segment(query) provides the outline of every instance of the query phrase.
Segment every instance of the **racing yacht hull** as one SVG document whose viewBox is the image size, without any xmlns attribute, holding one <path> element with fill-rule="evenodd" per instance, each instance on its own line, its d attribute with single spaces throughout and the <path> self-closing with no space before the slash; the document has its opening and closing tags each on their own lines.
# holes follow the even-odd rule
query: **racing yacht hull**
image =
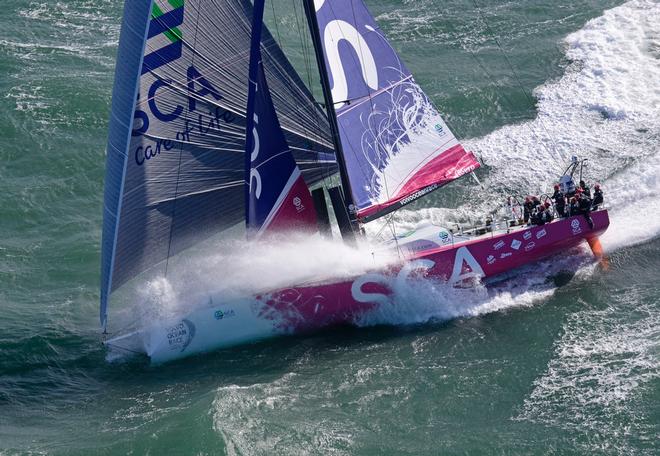
<svg viewBox="0 0 660 456">
<path fill-rule="evenodd" d="M 594 226 L 590 229 L 585 218 L 580 215 L 555 221 L 542 226 L 518 227 L 498 234 L 489 233 L 470 240 L 416 252 L 408 259 L 385 270 L 376 270 L 341 282 L 300 285 L 230 302 L 222 302 L 222 297 L 211 297 L 210 301 L 216 304 L 192 312 L 182 319 L 154 325 L 138 332 L 107 341 L 110 346 L 138 348 L 146 353 L 154 363 L 160 363 L 196 354 L 279 335 L 309 332 L 329 326 L 352 323 L 390 300 L 397 285 L 414 277 L 445 281 L 456 286 L 465 286 L 476 280 L 496 276 L 549 256 L 563 252 L 586 241 L 592 242 L 608 228 L 609 218 L 606 209 L 591 213 Z"/>
</svg>

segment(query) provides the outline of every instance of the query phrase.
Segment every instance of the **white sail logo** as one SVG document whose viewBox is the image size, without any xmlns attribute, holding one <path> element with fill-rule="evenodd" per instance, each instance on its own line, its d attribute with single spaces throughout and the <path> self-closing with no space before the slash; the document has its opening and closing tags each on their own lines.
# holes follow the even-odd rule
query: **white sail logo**
<svg viewBox="0 0 660 456">
<path fill-rule="evenodd" d="M 348 98 L 348 84 L 342 61 L 339 52 L 339 46 L 340 42 L 345 41 L 354 48 L 362 74 L 364 80 L 369 87 L 374 90 L 378 90 L 378 73 L 376 63 L 372 53 L 368 46 L 367 42 L 357 29 L 347 22 L 340 20 L 335 20 L 328 23 L 324 31 L 324 43 L 330 71 L 333 79 L 333 86 L 331 90 L 332 96 L 336 109 L 342 108 Z"/>
<path fill-rule="evenodd" d="M 250 170 L 250 190 L 254 189 L 255 195 L 258 200 L 261 194 L 262 186 L 260 173 L 256 167 L 252 166 Z M 250 158 L 252 165 L 258 157 L 260 147 L 260 143 L 259 136 L 257 128 L 258 122 L 258 117 L 255 113 L 254 115 L 253 140 L 253 149 Z"/>
</svg>

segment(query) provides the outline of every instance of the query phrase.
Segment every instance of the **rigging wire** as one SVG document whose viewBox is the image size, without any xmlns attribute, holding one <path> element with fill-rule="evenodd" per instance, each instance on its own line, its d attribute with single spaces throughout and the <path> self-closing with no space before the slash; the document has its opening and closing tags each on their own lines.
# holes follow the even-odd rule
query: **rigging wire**
<svg viewBox="0 0 660 456">
<path fill-rule="evenodd" d="M 498 39 L 487 20 L 476 0 L 472 0 L 476 10 L 485 26 L 487 31 L 497 46 L 503 56 L 506 63 L 513 75 L 522 92 L 530 104 L 535 105 L 535 101 L 527 91 L 514 67 L 513 66 L 507 54 L 501 45 Z M 560 160 L 564 160 L 558 150 L 557 145 L 554 139 L 547 129 L 541 117 L 537 116 L 538 119 L 541 126 L 552 143 L 554 150 L 554 152 Z M 551 151 L 541 143 L 550 153 Z"/>
<path fill-rule="evenodd" d="M 470 55 L 479 67 L 490 80 L 493 87 L 504 89 L 504 86 L 500 85 L 495 82 L 496 78 L 485 66 L 479 59 L 476 54 L 463 40 L 457 32 L 457 36 L 462 45 L 463 49 L 467 50 Z M 528 128 L 532 135 L 545 150 L 550 154 L 552 153 L 544 143 L 532 127 L 529 122 L 523 124 Z M 513 107 L 515 107 L 515 104 L 512 99 L 507 96 L 503 90 L 499 95 Z M 454 30 L 456 30 L 453 26 Z"/>
<path fill-rule="evenodd" d="M 303 36 L 308 36 L 306 27 L 301 26 L 300 15 L 305 13 L 303 11 L 299 14 L 297 5 L 298 0 L 292 0 L 294 15 L 304 64 L 307 81 L 307 87 L 316 106 L 320 106 L 314 95 L 314 90 L 312 81 L 311 58 L 311 52 L 309 38 L 304 40 Z M 323 165 L 318 157 L 317 162 L 323 173 L 323 185 L 326 189 L 330 187 L 332 177 L 337 171 L 332 169 L 337 165 L 329 165 L 324 162 Z M 316 122 L 316 127 L 320 133 L 325 126 L 327 129 L 327 124 L 323 124 L 325 119 L 327 122 L 327 117 L 324 118 L 323 113 L 320 108 L 315 110 L 315 118 L 311 121 Z M 328 136 L 331 134 L 327 130 Z"/>
<path fill-rule="evenodd" d="M 174 225 L 176 214 L 176 206 L 181 174 L 181 164 L 183 159 L 184 145 L 184 141 L 181 141 L 179 151 L 179 161 L 177 169 L 177 175 L 176 182 L 172 204 L 173 204 L 168 243 L 168 248 L 165 263 L 164 276 L 167 277 L 168 270 L 174 231 Z M 192 47 L 196 48 L 198 29 L 199 31 L 199 11 L 198 9 L 195 24 L 195 31 L 193 37 L 193 43 Z M 187 123 L 190 114 L 190 110 L 186 109 L 185 120 Z M 191 65 L 194 65 L 196 54 L 195 52 L 192 57 Z"/>
</svg>

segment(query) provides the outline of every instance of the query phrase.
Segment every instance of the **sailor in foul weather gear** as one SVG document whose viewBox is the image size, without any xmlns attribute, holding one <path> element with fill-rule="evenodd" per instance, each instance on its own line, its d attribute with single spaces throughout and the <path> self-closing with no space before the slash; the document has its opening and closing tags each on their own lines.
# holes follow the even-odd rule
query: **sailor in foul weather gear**
<svg viewBox="0 0 660 456">
<path fill-rule="evenodd" d="M 578 202 L 578 200 L 576 196 L 572 196 L 574 197 L 571 197 L 569 206 L 567 216 L 572 216 L 576 215 L 580 212 Z"/>
<path fill-rule="evenodd" d="M 578 204 L 579 211 L 585 218 L 590 228 L 593 229 L 593 221 L 590 216 L 591 206 L 591 199 L 587 196 L 585 192 L 578 192 L 580 196 L 577 202 Z"/>
<path fill-rule="evenodd" d="M 554 218 L 551 207 L 551 203 L 549 201 L 545 201 L 544 205 L 542 206 L 544 209 L 542 213 L 542 217 L 541 220 L 545 223 L 551 223 Z"/>
<path fill-rule="evenodd" d="M 587 197 L 591 198 L 591 193 L 590 188 L 586 185 L 585 181 L 581 180 L 580 180 L 579 184 L 579 188 L 585 193 Z"/>
<path fill-rule="evenodd" d="M 599 184 L 594 185 L 594 194 L 592 202 L 591 210 L 598 210 L 598 207 L 602 204 L 604 200 L 602 191 Z"/>
<path fill-rule="evenodd" d="M 540 205 L 537 210 L 533 217 L 533 224 L 541 226 L 552 221 L 552 216 L 548 208 L 549 203 L 545 203 L 548 205 Z"/>
<path fill-rule="evenodd" d="M 530 220 L 531 215 L 532 217 L 534 207 L 531 196 L 527 196 L 524 203 L 523 208 L 523 219 L 524 223 L 528 223 Z"/>
<path fill-rule="evenodd" d="M 557 213 L 559 217 L 565 217 L 566 200 L 564 194 L 560 189 L 559 184 L 554 184 L 554 192 L 551 198 L 554 202 Z"/>
</svg>

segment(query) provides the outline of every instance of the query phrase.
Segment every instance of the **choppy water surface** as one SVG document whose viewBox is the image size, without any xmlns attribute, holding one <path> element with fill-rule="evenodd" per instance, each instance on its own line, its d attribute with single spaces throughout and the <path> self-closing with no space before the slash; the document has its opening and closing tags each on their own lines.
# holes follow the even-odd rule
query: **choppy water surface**
<svg viewBox="0 0 660 456">
<path fill-rule="evenodd" d="M 649 0 L 568 2 L 368 1 L 370 8 L 413 72 L 468 147 L 483 157 L 482 190 L 466 178 L 434 196 L 432 208 L 413 207 L 400 213 L 399 227 L 411 227 L 427 217 L 447 221 L 473 219 L 509 193 L 547 190 L 565 158 L 575 153 L 590 159 L 587 179 L 603 183 L 611 209 L 612 225 L 602 241 L 610 257 L 607 270 L 580 254 L 530 267 L 488 290 L 455 291 L 432 285 L 412 289 L 401 303 L 358 328 L 345 328 L 305 337 L 282 338 L 157 367 L 129 355 L 110 363 L 100 343 L 97 318 L 100 232 L 105 142 L 121 5 L 111 0 L 54 2 L 6 0 L 0 23 L 0 306 L 0 455 L 21 454 L 630 454 L 658 454 L 660 435 L 660 202 L 660 4 Z M 201 288 L 225 278 L 251 282 L 247 258 L 224 252 L 206 256 L 203 274 L 188 270 L 170 280 L 170 286 L 196 279 Z M 295 15 L 301 8 L 286 0 L 270 9 L 268 20 L 307 80 L 305 58 L 296 38 Z M 278 281 L 304 267 L 304 260 L 289 258 Z M 327 249 L 328 264 L 342 264 L 333 246 L 313 246 Z M 283 255 L 276 249 L 259 261 L 278 265 Z M 361 260 L 340 257 L 351 268 Z M 559 273 L 564 269 L 578 269 L 574 277 Z M 141 291 L 152 292 L 158 281 Z"/>
</svg>

